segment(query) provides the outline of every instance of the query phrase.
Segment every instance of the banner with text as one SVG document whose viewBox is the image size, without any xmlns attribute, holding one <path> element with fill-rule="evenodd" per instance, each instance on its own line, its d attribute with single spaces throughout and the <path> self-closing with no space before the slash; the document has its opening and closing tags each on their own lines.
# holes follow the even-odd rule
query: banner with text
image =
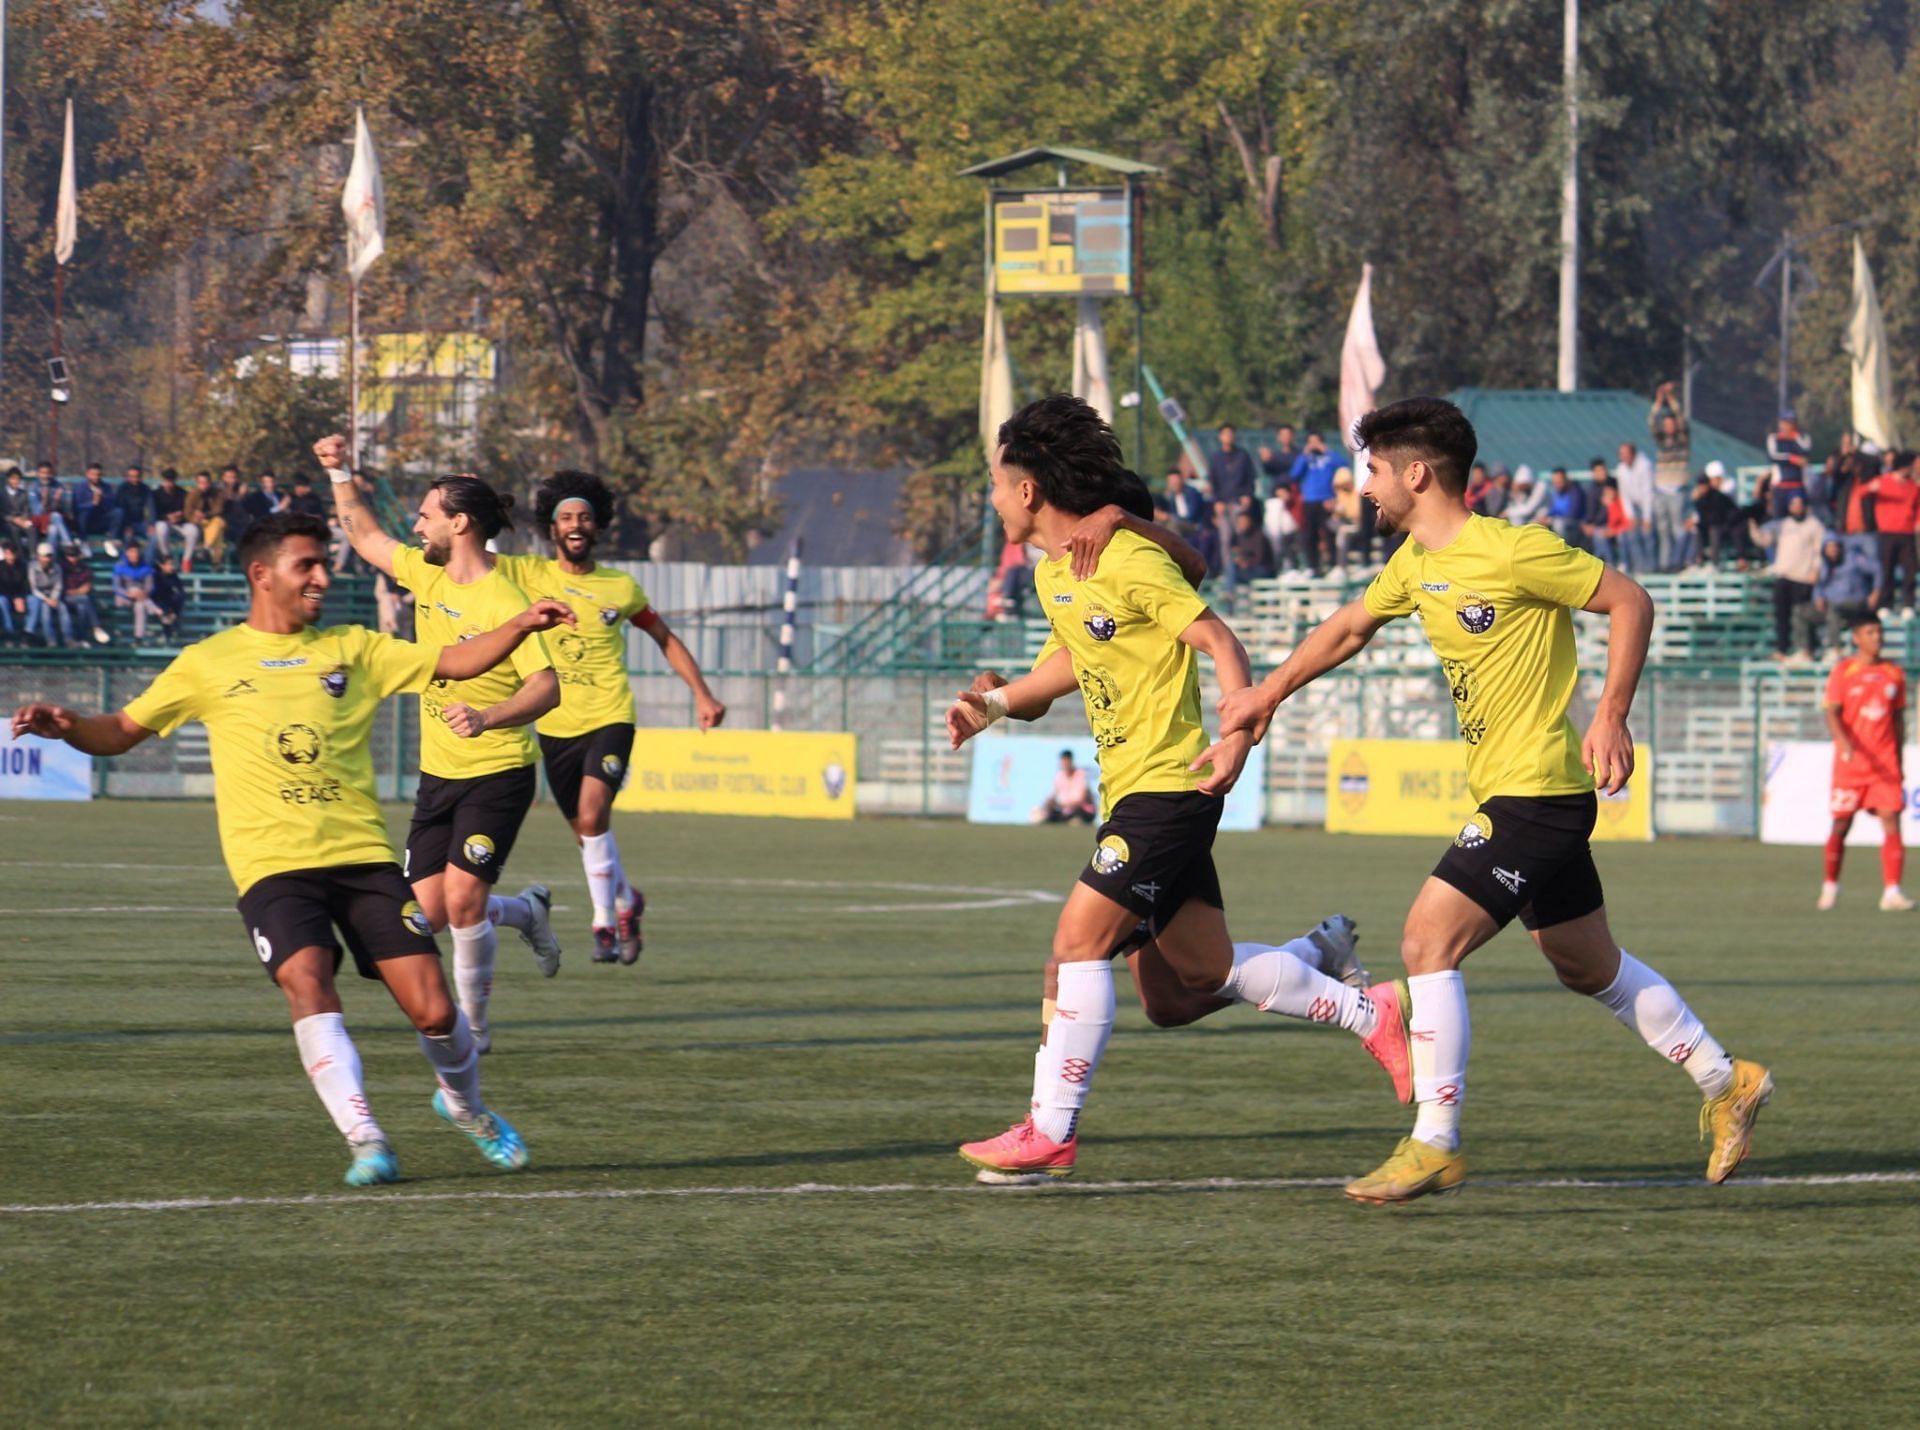
<svg viewBox="0 0 1920 1430">
<path fill-rule="evenodd" d="M 1831 825 L 1830 803 L 1834 745 L 1827 741 L 1790 741 L 1769 743 L 1762 795 L 1760 838 L 1763 843 L 1798 845 L 1824 844 Z M 1920 745 L 1906 745 L 1903 764 L 1909 778 L 1903 789 L 1902 836 L 1908 846 L 1920 841 L 1920 786 L 1912 778 L 1920 768 Z M 1878 845 L 1882 839 L 1882 825 L 1874 815 L 1862 812 L 1855 817 L 1847 839 L 1848 845 Z"/>
<path fill-rule="evenodd" d="M 1477 807 L 1468 786 L 1464 749 L 1458 742 L 1431 740 L 1339 740 L 1332 743 L 1328 756 L 1326 828 L 1331 832 L 1372 834 L 1456 836 Z M 1653 774 L 1650 752 L 1643 746 L 1635 746 L 1636 771 L 1627 789 L 1617 797 L 1601 797 L 1593 840 L 1644 841 L 1653 838 L 1651 794 Z"/>
<path fill-rule="evenodd" d="M 1062 737 L 1010 734 L 986 734 L 973 739 L 967 818 L 969 822 L 987 824 L 1020 824 L 1044 821 L 1063 753 L 1070 754 L 1076 766 L 1086 771 L 1089 791 L 1097 808 L 1099 795 L 1097 749 L 1091 736 Z M 1233 790 L 1227 796 L 1219 829 L 1226 832 L 1256 830 L 1261 824 L 1264 783 L 1264 747 L 1255 746 Z"/>
<path fill-rule="evenodd" d="M 26 735 L 16 739 L 0 728 L 0 799 L 82 801 L 93 798 L 93 758 L 63 743 Z"/>
<path fill-rule="evenodd" d="M 851 819 L 854 814 L 855 735 L 848 733 L 797 733 L 743 730 L 639 729 L 636 733 L 629 777 L 615 804 L 618 810 L 648 812 L 688 812 L 823 819 Z"/>
</svg>

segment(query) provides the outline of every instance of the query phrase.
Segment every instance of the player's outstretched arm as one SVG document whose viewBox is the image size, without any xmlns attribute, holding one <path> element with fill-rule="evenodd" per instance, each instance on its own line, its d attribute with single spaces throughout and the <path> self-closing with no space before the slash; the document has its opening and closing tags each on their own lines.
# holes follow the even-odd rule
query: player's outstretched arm
<svg viewBox="0 0 1920 1430">
<path fill-rule="evenodd" d="M 552 668 L 537 671 L 527 677 L 514 695 L 485 709 L 477 710 L 463 703 L 449 704 L 442 714 L 456 735 L 470 739 L 490 729 L 512 728 L 532 723 L 561 704 L 561 691 L 557 676 Z"/>
<path fill-rule="evenodd" d="M 556 600 L 540 599 L 499 627 L 442 649 L 434 670 L 435 679 L 466 680 L 479 675 L 506 659 L 528 634 L 550 629 L 559 624 L 576 625 L 576 617 L 570 605 Z"/>
<path fill-rule="evenodd" d="M 314 443 L 314 453 L 330 479 L 337 519 L 356 553 L 383 574 L 393 576 L 393 554 L 399 543 L 381 528 L 373 511 L 365 502 L 347 466 L 347 443 L 343 435 L 332 434 Z"/>
<path fill-rule="evenodd" d="M 1386 621 L 1368 611 L 1364 599 L 1354 599 L 1325 620 L 1263 682 L 1240 691 L 1224 694 L 1218 706 L 1222 731 L 1248 729 L 1256 744 L 1265 737 L 1275 709 L 1297 690 L 1360 653 Z"/>
<path fill-rule="evenodd" d="M 34 703 L 19 708 L 14 715 L 11 728 L 15 738 L 28 734 L 50 740 L 59 740 L 89 755 L 112 757 L 127 752 L 152 735 L 152 731 L 129 718 L 124 711 L 108 714 L 86 715 L 68 708 L 48 703 Z"/>
<path fill-rule="evenodd" d="M 1197 588 L 1206 575 L 1206 563 L 1198 550 L 1167 528 L 1130 514 L 1118 505 L 1110 504 L 1082 518 L 1068 534 L 1068 548 L 1071 555 L 1071 571 L 1075 579 L 1085 580 L 1095 573 L 1100 555 L 1110 543 L 1115 531 L 1124 528 L 1159 545 L 1175 563 L 1188 583 Z"/>
<path fill-rule="evenodd" d="M 1615 794 L 1625 787 L 1634 770 L 1634 750 L 1627 719 L 1647 655 L 1654 618 L 1654 603 L 1646 590 L 1630 577 L 1608 566 L 1585 610 L 1609 616 L 1608 662 L 1604 688 L 1582 745 L 1582 761 L 1593 774 L 1602 793 Z"/>
<path fill-rule="evenodd" d="M 652 616 L 651 620 L 636 621 L 655 641 L 670 667 L 690 689 L 695 699 L 697 724 L 702 731 L 716 727 L 725 719 L 726 707 L 712 693 L 691 651 L 659 614 L 648 607 L 640 616 Z"/>
<path fill-rule="evenodd" d="M 1009 717 L 1029 722 L 1045 714 L 1054 700 L 1071 692 L 1077 685 L 1069 652 L 1059 648 L 1027 674 L 1007 683 L 988 672 L 976 678 L 967 690 L 959 692 L 946 715 L 946 724 L 953 750 L 1000 718 Z"/>
<path fill-rule="evenodd" d="M 1225 622 L 1209 609 L 1187 626 L 1180 635 L 1182 642 L 1211 657 L 1215 670 L 1216 680 L 1225 697 L 1251 689 L 1250 665 L 1242 644 Z M 1205 794 L 1224 795 L 1236 782 L 1255 739 L 1250 729 L 1224 729 L 1218 739 L 1191 763 L 1190 769 L 1198 771 L 1211 765 L 1212 772 L 1196 787 Z"/>
</svg>

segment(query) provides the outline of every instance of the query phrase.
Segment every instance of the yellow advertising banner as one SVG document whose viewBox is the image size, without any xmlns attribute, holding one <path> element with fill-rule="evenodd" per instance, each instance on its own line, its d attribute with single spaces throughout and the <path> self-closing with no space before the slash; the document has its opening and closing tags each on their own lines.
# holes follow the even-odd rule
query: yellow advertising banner
<svg viewBox="0 0 1920 1430">
<path fill-rule="evenodd" d="M 1328 756 L 1325 827 L 1331 832 L 1371 834 L 1456 836 L 1478 806 L 1469 791 L 1463 747 L 1453 740 L 1335 740 Z M 1626 791 L 1616 797 L 1601 796 L 1593 840 L 1646 841 L 1653 837 L 1651 792 L 1653 776 L 1651 754 L 1645 746 L 1635 746 L 1636 772 Z"/>
<path fill-rule="evenodd" d="M 850 733 L 792 733 L 746 730 L 637 729 L 629 779 L 615 801 L 616 809 L 638 812 L 686 812 L 824 819 L 851 819 L 854 813 L 855 736 Z"/>
</svg>

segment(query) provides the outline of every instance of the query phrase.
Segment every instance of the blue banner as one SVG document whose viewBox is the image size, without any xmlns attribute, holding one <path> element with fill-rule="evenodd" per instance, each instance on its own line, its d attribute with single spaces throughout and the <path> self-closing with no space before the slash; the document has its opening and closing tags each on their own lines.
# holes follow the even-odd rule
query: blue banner
<svg viewBox="0 0 1920 1430">
<path fill-rule="evenodd" d="M 1091 736 L 1060 737 L 988 733 L 971 740 L 972 759 L 967 817 L 969 822 L 987 824 L 1020 824 L 1043 821 L 1063 752 L 1071 755 L 1075 765 L 1086 770 L 1090 792 L 1097 806 L 1099 782 L 1096 747 Z M 1257 829 L 1263 820 L 1264 747 L 1255 747 L 1225 805 L 1220 830 L 1242 831 Z"/>
<path fill-rule="evenodd" d="M 0 799 L 27 800 L 91 800 L 93 789 L 93 758 L 65 744 L 27 735 L 16 740 L 0 729 Z"/>
</svg>

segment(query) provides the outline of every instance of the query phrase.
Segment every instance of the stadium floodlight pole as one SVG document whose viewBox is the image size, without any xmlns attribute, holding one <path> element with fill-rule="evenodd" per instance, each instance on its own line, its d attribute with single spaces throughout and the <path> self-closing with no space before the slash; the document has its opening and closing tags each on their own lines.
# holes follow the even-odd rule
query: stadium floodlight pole
<svg viewBox="0 0 1920 1430">
<path fill-rule="evenodd" d="M 1559 391 L 1570 392 L 1578 389 L 1578 260 L 1578 121 L 1579 115 L 1578 0 L 1564 0 L 1564 66 L 1563 73 L 1566 139 L 1563 167 L 1558 334 L 1557 386 Z"/>
<path fill-rule="evenodd" d="M 5 218 L 4 214 L 5 136 L 6 131 L 5 114 L 6 90 L 5 86 L 7 6 L 6 0 L 0 0 L 0 355 L 4 354 L 4 252 Z M 0 377 L 3 377 L 3 360 L 0 360 Z M 0 391 L 4 390 L 3 382 L 0 382 Z"/>
<path fill-rule="evenodd" d="M 1834 224 L 1803 234 L 1782 229 L 1781 242 L 1753 282 L 1754 288 L 1763 288 L 1773 276 L 1777 267 L 1779 271 L 1778 320 L 1777 413 L 1789 410 L 1791 327 L 1794 302 L 1793 269 L 1804 249 L 1817 241 L 1878 223 L 1886 216 L 1878 212 L 1863 217 Z M 1806 275 L 1809 291 L 1818 284 L 1810 268 Z"/>
</svg>

